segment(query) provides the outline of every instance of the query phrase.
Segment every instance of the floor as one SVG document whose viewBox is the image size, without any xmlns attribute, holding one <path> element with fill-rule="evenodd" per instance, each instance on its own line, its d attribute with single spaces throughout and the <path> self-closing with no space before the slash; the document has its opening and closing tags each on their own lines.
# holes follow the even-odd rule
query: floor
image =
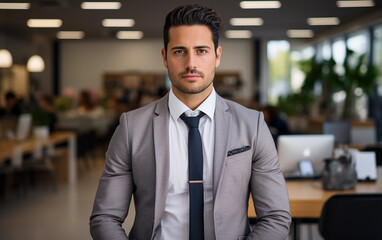
<svg viewBox="0 0 382 240">
<path fill-rule="evenodd" d="M 65 184 L 59 185 L 57 191 L 53 192 L 49 186 L 39 187 L 29 190 L 27 196 L 20 197 L 13 194 L 0 201 L 0 239 L 9 240 L 19 240 L 23 239 L 34 240 L 49 240 L 53 239 L 58 240 L 81 240 L 92 239 L 89 232 L 89 217 L 91 212 L 98 181 L 102 171 L 103 164 L 102 160 L 91 163 L 90 169 L 81 170 L 78 182 L 73 188 Z M 127 230 L 131 228 L 134 211 L 133 208 L 131 214 L 124 224 L 124 228 Z"/>
<path fill-rule="evenodd" d="M 71 188 L 65 184 L 59 185 L 57 191 L 53 192 L 49 186 L 39 187 L 29 190 L 27 196 L 21 197 L 14 194 L 6 198 L 0 200 L 0 239 L 9 240 L 19 240 L 23 239 L 34 240 L 49 240 L 53 239 L 58 240 L 82 240 L 91 239 L 88 225 L 98 181 L 102 171 L 103 165 L 103 159 L 99 159 L 91 164 L 86 170 L 83 166 L 79 166 L 80 170 L 80 175 L 77 184 Z M 321 240 L 316 225 L 301 225 L 300 232 L 301 239 Z M 128 232 L 132 225 L 132 221 L 134 217 L 134 208 L 132 204 L 129 216 L 123 225 L 124 229 Z"/>
</svg>

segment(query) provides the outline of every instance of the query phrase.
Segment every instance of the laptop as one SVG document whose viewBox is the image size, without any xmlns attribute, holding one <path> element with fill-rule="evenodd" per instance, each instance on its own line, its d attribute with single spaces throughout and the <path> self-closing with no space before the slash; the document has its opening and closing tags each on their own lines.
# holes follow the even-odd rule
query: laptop
<svg viewBox="0 0 382 240">
<path fill-rule="evenodd" d="M 334 135 L 326 134 L 318 134 L 316 135 L 285 135 L 279 136 L 277 143 L 278 156 L 280 165 L 285 178 L 289 180 L 294 179 L 315 179 L 320 178 L 324 165 L 324 159 L 332 157 L 334 142 Z"/>
</svg>

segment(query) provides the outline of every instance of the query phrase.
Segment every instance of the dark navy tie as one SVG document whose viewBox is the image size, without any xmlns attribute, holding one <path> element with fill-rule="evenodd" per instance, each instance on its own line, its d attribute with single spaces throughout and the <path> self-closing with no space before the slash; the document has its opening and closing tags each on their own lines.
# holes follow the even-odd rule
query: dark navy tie
<svg viewBox="0 0 382 240">
<path fill-rule="evenodd" d="M 190 206 L 189 240 L 204 240 L 204 200 L 203 177 L 203 153 L 202 142 L 200 134 L 198 128 L 200 118 L 205 114 L 202 113 L 195 117 L 188 117 L 183 113 L 180 118 L 189 126 L 188 147 L 189 169 L 189 184 Z"/>
</svg>

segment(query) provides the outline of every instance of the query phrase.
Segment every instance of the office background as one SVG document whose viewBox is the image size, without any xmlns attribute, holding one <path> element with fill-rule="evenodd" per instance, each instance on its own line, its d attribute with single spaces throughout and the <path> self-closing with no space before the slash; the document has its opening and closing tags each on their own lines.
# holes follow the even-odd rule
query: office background
<svg viewBox="0 0 382 240">
<path fill-rule="evenodd" d="M 0 107 L 5 106 L 5 93 L 11 90 L 29 106 L 31 100 L 48 94 L 56 98 L 71 98 L 72 104 L 63 113 L 57 109 L 59 130 L 71 131 L 68 136 L 76 135 L 78 142 L 97 139 L 96 144 L 78 145 L 76 169 L 70 169 L 72 159 L 68 157 L 67 142 L 71 139 L 58 140 L 65 150 L 53 160 L 57 181 L 53 192 L 49 178 L 42 177 L 34 183 L 14 181 L 19 179 L 0 167 L 1 182 L 7 177 L 6 185 L 0 193 L 0 239 L 90 239 L 88 231 L 88 221 L 97 184 L 102 169 L 107 141 L 113 128 L 115 114 L 137 107 L 155 99 L 151 94 L 166 86 L 166 73 L 160 51 L 163 45 L 162 30 L 165 15 L 172 8 L 187 1 L 106 1 L 107 3 L 116 2 L 116 9 L 102 10 L 84 9 L 83 2 L 74 0 L 33 0 L 16 2 L 23 4 L 16 7 L 26 9 L 6 9 L 5 3 L 17 1 L 0 1 L 0 49 L 5 49 L 12 55 L 12 63 L 4 66 L 0 56 Z M 288 123 L 291 133 L 322 133 L 322 123 L 329 118 L 341 119 L 345 97 L 343 90 L 338 89 L 330 95 L 334 103 L 329 110 L 319 100 L 301 110 L 297 104 L 291 107 L 300 112 L 291 112 L 289 106 L 280 104 L 280 98 L 299 94 L 308 73 L 301 66 L 301 62 L 313 59 L 318 63 L 333 58 L 336 62 L 335 72 L 343 77 L 346 46 L 359 56 L 366 54 L 364 65 L 373 64 L 379 71 L 375 79 L 376 86 L 374 94 L 382 96 L 382 0 L 346 1 L 323 0 L 265 1 L 271 8 L 246 9 L 245 5 L 260 1 L 193 1 L 208 5 L 217 10 L 224 22 L 225 28 L 222 32 L 220 42 L 223 48 L 222 62 L 217 71 L 216 88 L 219 93 L 252 108 L 265 110 L 269 105 L 278 107 L 282 118 Z M 356 101 L 352 118 L 353 134 L 366 137 L 352 142 L 358 144 L 379 144 L 382 140 L 377 134 L 378 124 L 370 115 L 369 100 L 371 93 L 355 89 Z M 82 91 L 88 91 L 104 110 L 86 115 L 78 111 Z M 322 239 L 315 223 L 300 227 L 300 239 Z M 28 27 L 28 19 L 61 19 L 60 27 Z M 44 63 L 44 68 L 37 71 L 28 69 L 27 62 L 34 55 L 40 56 Z M 107 27 L 102 24 L 105 19 L 123 19 L 133 26 Z M 312 90 L 317 100 L 323 95 L 323 89 L 319 81 Z M 108 107 L 115 107 L 115 103 L 109 103 L 115 96 L 121 105 L 110 116 Z M 121 30 L 139 35 L 127 37 L 132 39 L 118 39 Z M 316 25 L 308 19 L 319 17 L 330 21 Z M 251 23 L 237 24 L 235 18 L 250 18 Z M 147 98 L 133 104 L 128 102 L 148 93 Z M 132 223 L 131 215 L 124 225 L 128 230 Z M 356 7 L 343 7 L 355 3 L 363 5 Z M 0 134 L 0 144 L 5 138 L 5 134 Z M 74 170 L 76 180 L 71 179 Z M 79 34 L 69 37 L 65 34 Z M 290 239 L 296 236 L 291 232 Z M 289 30 L 303 30 L 295 32 Z"/>
</svg>

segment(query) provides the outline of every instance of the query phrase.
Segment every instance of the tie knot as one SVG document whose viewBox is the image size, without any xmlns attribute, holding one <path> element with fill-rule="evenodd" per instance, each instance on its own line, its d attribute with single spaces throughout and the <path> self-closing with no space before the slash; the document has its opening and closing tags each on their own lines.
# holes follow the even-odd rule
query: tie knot
<svg viewBox="0 0 382 240">
<path fill-rule="evenodd" d="M 193 117 L 189 117 L 184 114 L 186 113 L 183 113 L 180 117 L 186 124 L 189 128 L 198 128 L 200 118 L 205 115 L 205 114 L 201 112 L 198 116 Z"/>
</svg>

